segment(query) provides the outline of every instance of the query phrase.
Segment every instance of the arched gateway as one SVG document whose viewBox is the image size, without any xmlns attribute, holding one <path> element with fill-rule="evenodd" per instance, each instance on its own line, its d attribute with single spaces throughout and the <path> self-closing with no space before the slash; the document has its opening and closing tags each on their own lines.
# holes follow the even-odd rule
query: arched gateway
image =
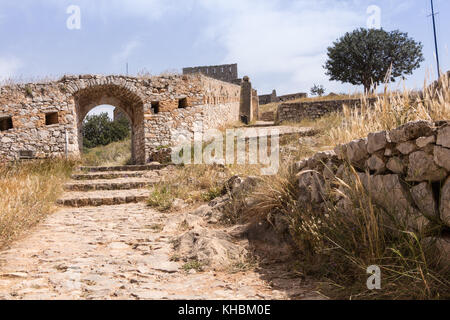
<svg viewBox="0 0 450 320">
<path fill-rule="evenodd" d="M 44 157 L 61 156 L 67 153 L 72 156 L 78 156 L 82 147 L 81 124 L 88 112 L 98 105 L 107 104 L 120 108 L 130 119 L 132 126 L 132 153 L 134 162 L 140 164 L 150 161 L 153 153 L 162 147 L 172 146 L 178 134 L 191 135 L 200 127 L 205 130 L 239 120 L 240 86 L 198 75 L 176 75 L 142 78 L 119 76 L 99 76 L 95 75 L 65 76 L 56 82 L 22 84 L 0 87 L 0 160 L 13 160 L 23 157 Z"/>
</svg>

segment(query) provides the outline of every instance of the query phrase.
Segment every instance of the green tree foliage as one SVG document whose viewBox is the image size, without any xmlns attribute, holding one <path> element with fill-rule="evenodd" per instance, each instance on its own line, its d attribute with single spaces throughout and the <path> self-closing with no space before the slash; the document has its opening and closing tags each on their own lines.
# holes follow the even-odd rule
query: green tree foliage
<svg viewBox="0 0 450 320">
<path fill-rule="evenodd" d="M 313 84 L 315 85 L 311 88 L 310 93 L 311 91 L 311 95 L 315 95 L 322 96 L 325 92 L 325 87 L 324 89 L 323 85 L 319 85 Z"/>
<path fill-rule="evenodd" d="M 331 80 L 336 80 L 353 84 L 354 85 L 363 85 L 366 91 L 370 90 L 372 84 L 377 85 L 386 80 L 393 81 L 399 77 L 412 74 L 412 71 L 420 67 L 420 63 L 424 61 L 422 50 L 423 46 L 420 42 L 416 42 L 405 33 L 398 31 L 387 32 L 381 29 L 367 29 L 361 28 L 345 35 L 333 43 L 333 46 L 328 48 L 328 59 L 324 67 Z"/>
<path fill-rule="evenodd" d="M 107 113 L 102 113 L 98 115 L 87 116 L 83 123 L 82 133 L 83 135 L 83 145 L 87 148 L 92 148 L 103 145 L 104 146 L 113 142 L 122 141 L 130 136 L 130 125 L 128 119 L 124 117 L 114 121 L 109 118 Z"/>
</svg>

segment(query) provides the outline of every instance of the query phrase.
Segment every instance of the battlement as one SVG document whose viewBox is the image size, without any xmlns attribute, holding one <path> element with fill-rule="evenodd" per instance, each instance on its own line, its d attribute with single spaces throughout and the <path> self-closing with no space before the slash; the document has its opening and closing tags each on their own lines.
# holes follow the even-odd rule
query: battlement
<svg viewBox="0 0 450 320">
<path fill-rule="evenodd" d="M 240 79 L 238 79 L 238 64 L 227 64 L 225 65 L 209 66 L 205 66 L 193 67 L 183 68 L 183 75 L 199 73 L 218 80 L 239 84 L 240 84 Z"/>
</svg>

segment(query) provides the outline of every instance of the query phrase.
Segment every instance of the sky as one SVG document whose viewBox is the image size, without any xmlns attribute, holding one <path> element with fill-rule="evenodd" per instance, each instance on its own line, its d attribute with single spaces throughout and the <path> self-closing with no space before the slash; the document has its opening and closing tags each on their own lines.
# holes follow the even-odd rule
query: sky
<svg viewBox="0 0 450 320">
<path fill-rule="evenodd" d="M 313 84 L 322 84 L 328 92 L 343 93 L 354 92 L 362 88 L 329 80 L 323 68 L 326 58 L 327 47 L 344 34 L 360 27 L 367 27 L 368 20 L 373 21 L 374 13 L 370 8 L 379 8 L 380 26 L 387 31 L 399 29 L 423 44 L 425 61 L 406 81 L 406 86 L 410 88 L 422 87 L 425 77 L 435 78 L 437 73 L 434 46 L 430 0 L 203 0 L 0 0 L 0 80 L 10 78 L 27 80 L 61 76 L 65 74 L 125 74 L 127 61 L 130 75 L 146 72 L 156 75 L 166 71 L 180 71 L 184 67 L 238 63 L 240 78 L 247 74 L 260 94 L 270 93 L 275 88 L 279 94 L 309 91 Z M 441 65 L 441 70 L 450 70 L 449 40 L 450 18 L 450 0 L 434 0 L 436 10 L 440 13 L 436 16 Z M 79 7 L 79 16 L 73 10 L 73 6 Z"/>
</svg>

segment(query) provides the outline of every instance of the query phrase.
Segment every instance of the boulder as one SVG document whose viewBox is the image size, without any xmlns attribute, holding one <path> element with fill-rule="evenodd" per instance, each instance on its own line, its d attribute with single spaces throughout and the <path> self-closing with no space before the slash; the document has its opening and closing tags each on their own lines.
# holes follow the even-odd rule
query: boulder
<svg viewBox="0 0 450 320">
<path fill-rule="evenodd" d="M 230 192 L 234 196 L 239 195 L 243 195 L 249 192 L 254 189 L 261 180 L 261 178 L 259 177 L 254 176 L 250 176 L 246 178 L 241 177 L 236 175 L 232 177 L 225 183 L 224 192 Z"/>
<path fill-rule="evenodd" d="M 409 181 L 419 181 L 417 182 L 428 181 L 435 182 L 443 180 L 447 175 L 446 171 L 435 164 L 433 156 L 426 153 L 422 151 L 413 152 L 409 157 L 408 176 L 406 180 Z"/>
<path fill-rule="evenodd" d="M 368 154 L 366 145 L 367 141 L 366 139 L 358 139 L 360 140 L 355 140 L 347 144 L 347 158 L 349 162 L 357 166 L 365 163 L 366 158 L 367 160 Z"/>
<path fill-rule="evenodd" d="M 450 126 L 448 125 L 438 130 L 437 140 L 436 144 L 445 147 L 450 148 Z"/>
<path fill-rule="evenodd" d="M 431 184 L 427 182 L 424 182 L 420 184 L 411 188 L 411 195 L 415 203 L 423 215 L 431 220 L 435 221 L 439 221 L 439 214 L 437 202 L 434 198 L 433 192 Z"/>
<path fill-rule="evenodd" d="M 367 150 L 370 154 L 374 154 L 373 153 L 382 149 L 386 147 L 387 143 L 387 132 L 385 131 L 379 131 L 381 132 L 371 133 L 368 135 Z"/>
<path fill-rule="evenodd" d="M 403 174 L 405 170 L 405 167 L 403 162 L 400 158 L 396 157 L 394 157 L 390 159 L 386 165 L 387 168 L 394 173 L 399 174 Z"/>
<path fill-rule="evenodd" d="M 399 176 L 394 174 L 386 175 L 368 175 L 364 173 L 358 173 L 360 179 L 366 190 L 369 192 L 373 202 L 382 208 L 404 226 L 410 230 L 418 230 L 422 228 L 425 222 L 423 217 L 419 211 L 413 206 L 413 201 L 408 188 L 405 183 L 402 182 Z"/>
<path fill-rule="evenodd" d="M 406 141 L 408 142 L 404 142 L 397 145 L 396 149 L 401 153 L 404 155 L 408 155 L 417 149 L 417 148 L 416 144 L 410 141 Z"/>
<path fill-rule="evenodd" d="M 421 137 L 416 140 L 416 144 L 419 148 L 423 148 L 430 144 L 431 144 L 436 142 L 436 138 L 433 134 L 432 136 L 426 137 Z"/>
<path fill-rule="evenodd" d="M 434 128 L 434 124 L 430 122 L 419 120 L 421 121 L 410 122 L 397 128 L 390 131 L 389 134 L 390 141 L 394 143 L 407 142 L 405 141 L 416 139 L 423 136 L 430 136 L 433 132 Z"/>
<path fill-rule="evenodd" d="M 434 146 L 434 160 L 437 165 L 447 170 L 447 172 L 450 172 L 450 149 L 438 146 Z"/>
<path fill-rule="evenodd" d="M 233 242 L 233 238 L 225 232 L 218 230 L 212 230 L 204 228 L 197 228 L 196 230 L 192 230 L 187 232 L 182 235 L 175 241 L 174 246 L 176 253 L 182 257 L 186 261 L 194 260 L 200 262 L 203 266 L 208 266 L 216 270 L 221 270 L 243 260 L 247 255 L 247 250 Z"/>
<path fill-rule="evenodd" d="M 375 173 L 380 173 L 384 171 L 386 167 L 384 160 L 379 156 L 377 155 L 372 155 L 367 161 L 367 166 L 370 170 L 375 171 L 377 172 Z"/>
</svg>

